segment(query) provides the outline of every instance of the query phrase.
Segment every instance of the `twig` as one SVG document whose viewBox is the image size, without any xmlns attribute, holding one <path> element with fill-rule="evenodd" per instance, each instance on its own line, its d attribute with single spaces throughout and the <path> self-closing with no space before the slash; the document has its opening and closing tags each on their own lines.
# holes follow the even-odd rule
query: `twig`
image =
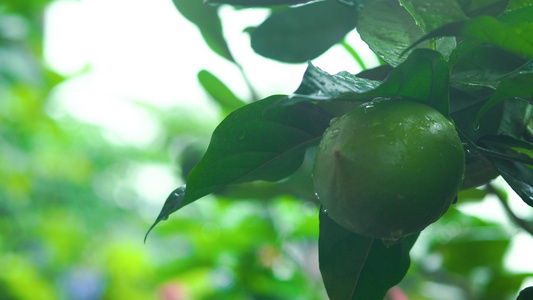
<svg viewBox="0 0 533 300">
<path fill-rule="evenodd" d="M 507 198 L 505 194 L 498 190 L 491 184 L 490 183 L 486 185 L 486 187 L 487 191 L 497 196 L 498 200 L 499 200 L 510 219 L 517 225 L 522 228 L 531 235 L 533 236 L 533 222 L 524 220 L 518 217 L 510 208 L 507 202 Z"/>
</svg>

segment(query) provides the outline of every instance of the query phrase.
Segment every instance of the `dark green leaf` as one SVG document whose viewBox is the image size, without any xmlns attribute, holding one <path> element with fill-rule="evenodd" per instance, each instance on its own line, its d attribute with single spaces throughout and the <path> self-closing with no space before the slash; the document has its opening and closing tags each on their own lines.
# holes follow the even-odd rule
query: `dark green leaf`
<svg viewBox="0 0 533 300">
<path fill-rule="evenodd" d="M 492 135 L 486 136 L 480 139 L 480 142 L 494 146 L 504 147 L 509 148 L 518 148 L 522 149 L 533 150 L 533 143 L 532 143 L 509 136 L 505 135 Z"/>
<path fill-rule="evenodd" d="M 322 276 L 330 300 L 382 300 L 389 289 L 400 282 L 405 275 L 410 265 L 409 253 L 419 234 L 407 236 L 401 243 L 387 247 L 378 239 L 374 239 L 361 236 L 344 229 L 329 218 L 325 213 L 321 212 L 320 217 L 319 252 L 319 263 Z"/>
<path fill-rule="evenodd" d="M 525 129 L 531 117 L 532 110 L 532 106 L 522 101 L 510 100 L 505 100 L 497 104 L 487 111 L 486 115 L 481 120 L 478 127 L 474 126 L 475 116 L 484 104 L 486 100 L 477 98 L 462 92 L 452 89 L 452 93 L 450 99 L 455 111 L 451 114 L 456 126 L 464 134 L 474 141 L 488 135 L 498 135 L 502 134 L 518 138 L 522 137 Z"/>
<path fill-rule="evenodd" d="M 148 235 L 155 226 L 160 222 L 167 219 L 170 214 L 179 209 L 182 204 L 184 198 L 185 192 L 185 186 L 181 186 L 172 191 L 166 200 L 161 211 L 155 221 L 149 229 L 146 234 L 144 239 L 145 243 Z"/>
<path fill-rule="evenodd" d="M 409 49 L 421 42 L 433 38 L 447 36 L 460 36 L 470 38 L 480 42 L 489 43 L 516 54 L 525 57 L 533 57 L 533 35 L 530 33 L 533 32 L 533 5 L 508 12 L 497 19 L 489 16 L 482 16 L 463 22 L 450 23 L 439 28 L 429 33 L 414 43 Z"/>
<path fill-rule="evenodd" d="M 533 169 L 521 163 L 512 161 L 499 159 L 495 158 L 490 158 L 491 161 L 500 174 L 514 191 L 520 196 L 525 203 L 533 207 Z"/>
<path fill-rule="evenodd" d="M 342 72 L 332 75 L 309 63 L 308 67 L 305 73 L 299 88 L 295 91 L 295 95 L 304 95 L 312 98 L 328 100 L 337 97 L 342 94 L 351 92 L 361 94 L 375 89 L 381 82 L 360 78 L 346 72 Z"/>
<path fill-rule="evenodd" d="M 396 66 L 406 59 L 404 52 L 407 49 L 423 36 L 424 32 L 416 23 L 414 19 L 405 8 L 400 5 L 397 0 L 374 0 L 367 5 L 361 10 L 359 20 L 357 25 L 357 29 L 361 37 L 369 46 L 376 55 L 392 66 Z M 455 38 L 447 38 L 437 40 L 435 48 L 447 57 L 455 45 Z M 425 46 L 417 45 L 418 48 L 427 48 L 429 44 Z"/>
<path fill-rule="evenodd" d="M 277 102 L 286 97 L 277 95 L 246 105 L 227 116 L 214 131 L 209 147 L 205 155 L 188 176 L 186 193 L 180 208 L 210 193 L 214 192 L 227 185 L 257 180 L 276 181 L 284 178 L 296 171 L 303 161 L 306 148 L 319 142 L 324 130 L 329 126 L 330 115 L 312 103 L 302 103 L 291 106 L 273 108 Z"/>
<path fill-rule="evenodd" d="M 317 57 L 342 40 L 344 36 L 356 26 L 358 10 L 354 7 L 346 5 L 334 0 L 326 0 L 275 12 L 264 22 L 258 27 L 252 30 L 251 37 L 252 48 L 259 54 L 282 62 L 295 63 L 305 62 Z"/>
<path fill-rule="evenodd" d="M 522 290 L 521 290 L 516 300 L 529 300 L 533 299 L 533 286 L 531 286 L 526 288 Z"/>
<path fill-rule="evenodd" d="M 401 6 L 397 0 L 374 0 L 367 5 L 361 10 L 359 20 L 357 25 L 357 29 L 361 37 L 369 46 L 375 54 L 389 64 L 395 66 L 403 61 L 402 52 L 420 38 L 424 34 L 421 28 L 417 26 L 413 18 L 406 9 Z"/>
<path fill-rule="evenodd" d="M 367 94 L 378 96 L 382 96 L 403 97 L 413 99 L 428 104 L 441 112 L 445 116 L 449 116 L 449 85 L 448 66 L 442 55 L 438 52 L 427 49 L 417 49 L 409 55 L 408 59 L 396 68 L 392 70 L 386 80 L 376 89 Z"/>
<path fill-rule="evenodd" d="M 207 5 L 201 0 L 172 0 L 178 10 L 184 17 L 197 26 L 207 44 L 214 52 L 227 59 L 233 62 L 235 61 L 230 51 L 223 35 L 221 22 L 218 13 L 218 8 L 213 6 Z"/>
<path fill-rule="evenodd" d="M 532 6 L 533 4 L 533 0 L 511 0 L 507 8 L 508 10 L 512 10 L 522 8 L 528 6 Z"/>
<path fill-rule="evenodd" d="M 441 0 L 427 0 L 423 1 L 411 0 L 399 0 L 400 4 L 408 11 L 422 29 L 426 33 L 451 22 L 464 21 L 468 19 L 458 3 L 454 0 L 443 1 Z"/>
<path fill-rule="evenodd" d="M 236 6 L 249 7 L 264 7 L 282 5 L 293 5 L 309 3 L 311 1 L 305 0 L 208 0 L 205 2 L 213 4 L 228 4 Z M 317 1 L 319 0 L 314 0 Z"/>
<path fill-rule="evenodd" d="M 220 80 L 213 74 L 206 70 L 202 70 L 197 74 L 198 79 L 202 86 L 208 93 L 220 106 L 225 114 L 228 114 L 233 111 L 245 105 L 245 102 L 240 99 Z"/>
<path fill-rule="evenodd" d="M 504 23 L 492 17 L 486 16 L 481 16 L 468 21 L 460 28 L 459 35 L 472 38 L 484 42 L 490 43 L 512 52 L 522 55 L 533 57 L 533 35 L 530 33 L 533 32 L 533 23 L 519 23 L 512 25 Z"/>
<path fill-rule="evenodd" d="M 533 103 L 533 74 L 521 74 L 513 77 L 502 80 L 498 86 L 494 94 L 480 110 L 476 117 L 475 121 L 474 126 L 477 126 L 482 118 L 489 109 L 497 103 L 507 99 L 520 99 L 530 101 L 528 102 Z"/>
<path fill-rule="evenodd" d="M 426 49 L 416 49 L 406 61 L 391 71 L 385 81 L 378 86 L 379 82 L 357 77 L 346 72 L 342 72 L 335 75 L 331 75 L 313 66 L 309 65 L 300 86 L 293 97 L 287 100 L 288 103 L 296 103 L 300 101 L 341 99 L 348 101 L 365 100 L 369 101 L 376 97 L 396 97 L 409 98 L 430 105 L 445 115 L 449 115 L 448 90 L 448 67 L 446 61 L 438 52 Z"/>
<path fill-rule="evenodd" d="M 450 79 L 452 83 L 459 83 L 463 85 L 468 85 L 476 87 L 485 86 L 495 89 L 504 77 L 517 72 L 516 70 L 520 68 L 526 61 L 499 48 L 492 45 L 484 44 L 480 44 L 476 42 L 472 43 L 472 39 L 459 44 L 457 48 L 451 53 L 449 64 L 453 67 Z"/>
<path fill-rule="evenodd" d="M 382 81 L 386 79 L 386 78 L 393 69 L 394 68 L 389 65 L 382 65 L 375 68 L 365 70 L 355 75 L 360 78 L 378 81 Z"/>
<path fill-rule="evenodd" d="M 465 2 L 464 6 L 462 7 L 465 12 L 467 16 L 471 18 L 483 15 L 487 15 L 495 17 L 499 15 L 504 12 L 508 5 L 510 1 L 508 0 L 470 0 L 464 1 L 464 0 L 459 2 Z"/>
</svg>

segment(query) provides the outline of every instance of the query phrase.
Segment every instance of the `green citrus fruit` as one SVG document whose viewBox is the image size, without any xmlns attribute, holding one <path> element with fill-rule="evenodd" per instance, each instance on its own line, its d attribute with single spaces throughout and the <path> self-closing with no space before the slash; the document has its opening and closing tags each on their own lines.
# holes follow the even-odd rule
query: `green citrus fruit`
<svg viewBox="0 0 533 300">
<path fill-rule="evenodd" d="M 313 178 L 317 195 L 329 217 L 345 228 L 361 235 L 395 241 L 408 234 L 420 231 L 443 215 L 452 203 L 462 183 L 465 166 L 465 154 L 460 140 L 453 124 L 438 111 L 426 105 L 412 101 L 383 99 L 360 105 L 341 117 L 333 119 L 325 133 L 316 152 L 313 171 Z"/>
</svg>

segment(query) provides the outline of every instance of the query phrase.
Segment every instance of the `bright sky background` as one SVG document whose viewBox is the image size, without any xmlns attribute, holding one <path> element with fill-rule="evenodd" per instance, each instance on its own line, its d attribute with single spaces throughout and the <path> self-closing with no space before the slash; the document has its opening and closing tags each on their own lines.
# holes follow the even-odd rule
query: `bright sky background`
<svg viewBox="0 0 533 300">
<path fill-rule="evenodd" d="M 65 76 L 76 75 L 55 89 L 51 96 L 50 114 L 58 118 L 68 115 L 102 127 L 110 141 L 120 145 L 132 145 L 140 148 L 149 147 L 163 130 L 159 121 L 133 102 L 143 102 L 163 108 L 176 109 L 184 105 L 197 108 L 198 113 L 217 119 L 218 113 L 209 103 L 207 96 L 197 81 L 196 75 L 199 70 L 206 69 L 218 76 L 241 98 L 249 99 L 250 95 L 237 68 L 208 49 L 195 26 L 183 18 L 177 11 L 170 0 L 87 0 L 73 1 L 62 0 L 51 3 L 46 13 L 44 57 L 49 67 Z M 242 31 L 246 26 L 257 25 L 268 15 L 265 10 L 258 9 L 236 10 L 230 7 L 222 7 L 222 18 L 225 31 L 231 50 L 262 98 L 275 93 L 289 94 L 297 89 L 307 64 L 286 65 L 258 56 L 250 49 L 248 35 Z M 161 207 L 163 200 L 176 185 L 176 179 L 170 166 L 147 165 L 138 167 L 134 181 L 141 195 L 153 202 L 154 210 L 148 213 L 152 219 Z M 336 46 L 322 56 L 313 61 L 314 65 L 330 73 L 345 71 L 356 73 L 362 70 L 343 48 Z M 528 234 L 517 233 L 511 252 L 506 262 L 512 270 L 529 272 L 533 271 L 533 262 L 530 258 L 533 240 Z M 482 205 L 468 205 L 463 208 L 464 212 L 493 219 L 513 229 L 496 199 L 486 199 Z M 370 67 L 378 64 L 376 58 L 354 32 L 348 35 L 347 42 L 359 51 Z M 518 215 L 531 217 L 531 208 L 527 206 L 511 192 L 511 205 Z"/>
</svg>

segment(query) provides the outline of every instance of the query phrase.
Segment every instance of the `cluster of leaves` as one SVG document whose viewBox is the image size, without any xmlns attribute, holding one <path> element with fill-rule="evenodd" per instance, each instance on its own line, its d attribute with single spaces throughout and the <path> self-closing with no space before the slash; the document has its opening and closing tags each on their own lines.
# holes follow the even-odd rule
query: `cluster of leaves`
<svg viewBox="0 0 533 300">
<path fill-rule="evenodd" d="M 321 70 L 310 63 L 299 88 L 291 95 L 275 95 L 246 105 L 229 114 L 215 130 L 206 153 L 188 175 L 186 185 L 171 192 L 152 228 L 172 213 L 204 196 L 234 185 L 258 181 L 278 181 L 290 176 L 300 168 L 307 151 L 317 144 L 332 118 L 345 113 L 356 105 L 378 97 L 407 98 L 430 105 L 454 121 L 464 143 L 467 159 L 464 189 L 480 186 L 500 174 L 527 205 L 533 206 L 533 157 L 533 141 L 530 131 L 533 93 L 533 1 L 521 0 L 465 1 L 358 0 L 342 1 L 330 0 L 307 3 L 297 0 L 219 0 L 207 2 L 249 7 L 254 6 L 271 7 L 271 15 L 258 27 L 249 29 L 252 47 L 258 54 L 283 62 L 305 62 L 315 58 L 342 40 L 347 33 L 355 29 L 370 48 L 383 62 L 381 66 L 355 74 L 344 72 L 332 75 Z M 388 290 L 403 279 L 410 265 L 409 252 L 418 235 L 409 236 L 401 243 L 388 248 L 380 242 L 344 230 L 320 212 L 319 260 L 322 276 L 330 299 L 382 299 Z M 208 44 L 216 53 L 236 63 L 224 39 L 217 6 L 206 6 L 199 1 L 175 0 L 176 7 L 184 16 L 197 25 Z M 218 101 L 236 109 L 244 103 L 227 90 L 218 88 L 222 83 L 206 70 L 198 74 L 202 85 Z"/>
</svg>

